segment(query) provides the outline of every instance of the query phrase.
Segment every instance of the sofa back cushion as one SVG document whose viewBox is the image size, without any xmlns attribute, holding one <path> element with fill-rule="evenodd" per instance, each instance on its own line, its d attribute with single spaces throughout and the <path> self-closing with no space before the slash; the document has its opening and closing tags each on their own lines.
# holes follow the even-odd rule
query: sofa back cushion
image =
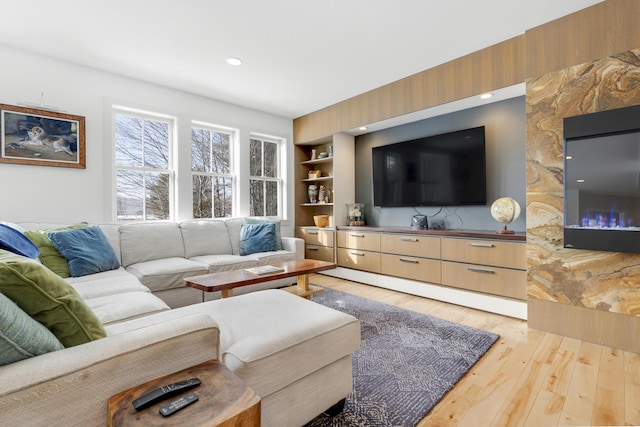
<svg viewBox="0 0 640 427">
<path fill-rule="evenodd" d="M 136 263 L 172 257 L 184 257 L 185 253 L 181 230 L 178 224 L 174 222 L 160 222 L 156 223 L 144 223 L 128 224 L 120 226 L 120 238 L 122 265 L 126 267 Z"/>
<path fill-rule="evenodd" d="M 224 221 L 220 220 L 195 220 L 193 221 L 185 221 L 180 223 L 180 227 L 184 243 L 185 257 L 190 258 L 195 256 L 232 254 L 232 247 L 227 228 Z"/>
<path fill-rule="evenodd" d="M 230 218 L 224 220 L 225 224 L 227 228 L 230 240 L 232 247 L 232 254 L 236 255 L 240 255 L 240 243 L 241 227 L 245 222 L 245 218 Z"/>
</svg>

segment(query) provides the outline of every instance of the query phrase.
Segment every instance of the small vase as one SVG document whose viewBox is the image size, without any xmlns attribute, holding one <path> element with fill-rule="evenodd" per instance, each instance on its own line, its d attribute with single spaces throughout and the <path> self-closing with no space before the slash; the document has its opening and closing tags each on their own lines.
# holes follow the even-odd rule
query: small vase
<svg viewBox="0 0 640 427">
<path fill-rule="evenodd" d="M 308 195 L 310 203 L 314 204 L 317 203 L 318 189 L 317 185 L 313 184 L 308 186 Z"/>
</svg>

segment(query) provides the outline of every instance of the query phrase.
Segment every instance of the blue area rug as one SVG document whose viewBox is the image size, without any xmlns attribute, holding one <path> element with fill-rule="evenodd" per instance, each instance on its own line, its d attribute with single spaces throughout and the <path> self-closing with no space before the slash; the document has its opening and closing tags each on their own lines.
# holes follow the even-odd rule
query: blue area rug
<svg viewBox="0 0 640 427">
<path fill-rule="evenodd" d="M 347 398 L 344 411 L 333 418 L 323 414 L 308 423 L 306 427 L 349 426 L 394 426 L 415 426 L 496 342 L 500 336 L 495 334 L 326 288 L 323 292 L 313 295 L 313 301 L 350 314 L 361 321 L 361 349 L 354 353 L 353 362 L 354 390 Z"/>
</svg>

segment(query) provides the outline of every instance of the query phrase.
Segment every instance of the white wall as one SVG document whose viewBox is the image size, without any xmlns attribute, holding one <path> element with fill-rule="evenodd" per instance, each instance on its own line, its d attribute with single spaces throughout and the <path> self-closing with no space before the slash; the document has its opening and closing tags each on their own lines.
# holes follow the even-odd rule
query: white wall
<svg viewBox="0 0 640 427">
<path fill-rule="evenodd" d="M 44 104 L 62 107 L 67 113 L 86 117 L 86 169 L 77 169 L 0 163 L 0 220 L 17 222 L 26 221 L 63 223 L 81 221 L 97 223 L 114 221 L 112 214 L 112 172 L 111 105 L 118 104 L 170 115 L 177 118 L 178 128 L 179 175 L 188 174 L 190 169 L 190 128 L 192 120 L 236 128 L 239 132 L 241 169 L 248 170 L 249 132 L 255 132 L 287 139 L 286 191 L 293 195 L 292 150 L 292 120 L 144 82 L 1 46 L 2 65 L 0 69 L 0 103 L 15 105 L 19 102 L 39 102 L 44 91 Z M 235 184 L 241 192 L 239 216 L 248 215 L 248 179 L 244 178 Z M 177 219 L 188 219 L 191 215 L 190 198 L 181 196 Z M 191 190 L 188 178 L 178 190 L 187 197 Z M 285 216 L 293 215 L 293 200 L 285 208 Z"/>
</svg>

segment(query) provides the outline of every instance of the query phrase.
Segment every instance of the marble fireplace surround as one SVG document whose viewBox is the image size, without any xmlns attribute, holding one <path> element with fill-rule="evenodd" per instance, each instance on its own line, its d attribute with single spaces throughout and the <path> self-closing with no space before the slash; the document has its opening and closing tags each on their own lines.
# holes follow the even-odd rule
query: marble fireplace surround
<svg viewBox="0 0 640 427">
<path fill-rule="evenodd" d="M 640 104 L 640 48 L 526 80 L 527 143 L 527 203 L 527 210 L 528 316 L 529 326 L 635 352 L 640 352 L 640 283 L 640 254 L 633 254 L 567 249 L 563 247 L 563 215 L 564 205 L 563 172 L 564 166 L 563 143 L 563 118 Z"/>
</svg>

